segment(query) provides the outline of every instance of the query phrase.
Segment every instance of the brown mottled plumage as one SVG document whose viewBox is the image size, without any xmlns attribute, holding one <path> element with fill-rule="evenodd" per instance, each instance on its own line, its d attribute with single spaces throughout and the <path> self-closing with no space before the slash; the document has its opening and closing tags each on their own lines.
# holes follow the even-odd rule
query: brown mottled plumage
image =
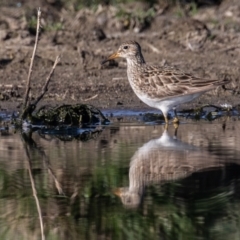
<svg viewBox="0 0 240 240">
<path fill-rule="evenodd" d="M 162 67 L 149 65 L 145 61 L 142 54 L 140 45 L 134 41 L 129 41 L 121 44 L 117 52 L 108 57 L 102 64 L 108 61 L 119 57 L 126 58 L 127 62 L 127 73 L 129 82 L 134 92 L 143 102 L 152 107 L 160 109 L 164 116 L 166 124 L 168 122 L 167 115 L 169 110 L 183 103 L 189 102 L 198 97 L 202 94 L 228 82 L 227 80 L 212 80 L 199 78 L 170 67 Z"/>
</svg>

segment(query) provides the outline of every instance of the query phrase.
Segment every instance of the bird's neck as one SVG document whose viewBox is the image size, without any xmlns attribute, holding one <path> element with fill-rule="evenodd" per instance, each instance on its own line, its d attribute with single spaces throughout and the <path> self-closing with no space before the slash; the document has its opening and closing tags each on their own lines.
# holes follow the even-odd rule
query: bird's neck
<svg viewBox="0 0 240 240">
<path fill-rule="evenodd" d="M 143 59 L 142 55 L 137 55 L 130 58 L 127 58 L 127 71 L 128 79 L 130 84 L 134 91 L 137 87 L 139 86 L 134 83 L 138 82 L 139 78 L 137 76 L 141 71 L 143 69 L 143 65 L 145 65 L 146 64 L 144 58 Z"/>
<path fill-rule="evenodd" d="M 129 58 L 127 58 L 127 62 L 128 68 L 141 66 L 141 65 L 145 64 L 145 61 L 141 53 L 138 54 Z"/>
</svg>

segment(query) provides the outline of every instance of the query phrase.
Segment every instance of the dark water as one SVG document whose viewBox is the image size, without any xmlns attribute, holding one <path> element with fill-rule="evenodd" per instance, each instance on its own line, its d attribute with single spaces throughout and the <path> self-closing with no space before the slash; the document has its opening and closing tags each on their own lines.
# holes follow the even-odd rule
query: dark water
<svg viewBox="0 0 240 240">
<path fill-rule="evenodd" d="M 171 125 L 167 133 L 161 125 L 156 126 L 130 123 L 115 123 L 105 128 L 102 133 L 94 135 L 93 139 L 84 142 L 65 137 L 65 142 L 56 137 L 35 132 L 31 135 L 16 133 L 12 130 L 8 132 L 2 132 L 0 139 L 1 156 L 0 161 L 0 239 L 48 239 L 181 239 L 240 239 L 240 122 L 236 118 L 234 122 L 230 119 L 224 130 L 221 119 L 212 123 L 200 122 L 181 124 L 175 138 L 174 127 Z"/>
</svg>

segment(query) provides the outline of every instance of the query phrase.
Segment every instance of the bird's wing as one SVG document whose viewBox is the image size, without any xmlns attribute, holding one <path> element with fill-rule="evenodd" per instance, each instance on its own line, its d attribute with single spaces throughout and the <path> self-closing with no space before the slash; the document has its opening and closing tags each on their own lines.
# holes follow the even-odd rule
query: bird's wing
<svg viewBox="0 0 240 240">
<path fill-rule="evenodd" d="M 223 85 L 228 83 L 228 80 L 220 80 L 204 79 L 192 76 L 191 74 L 185 73 L 177 69 L 171 68 L 161 68 L 147 65 L 140 75 L 141 83 L 140 85 L 141 91 L 146 92 L 153 98 L 159 98 L 166 99 L 173 96 L 178 96 L 204 92 L 208 91 L 215 88 L 215 87 Z"/>
</svg>

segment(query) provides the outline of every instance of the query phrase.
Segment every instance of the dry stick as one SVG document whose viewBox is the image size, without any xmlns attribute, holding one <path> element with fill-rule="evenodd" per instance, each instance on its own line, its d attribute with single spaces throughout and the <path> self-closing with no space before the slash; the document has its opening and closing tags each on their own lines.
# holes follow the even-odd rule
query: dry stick
<svg viewBox="0 0 240 240">
<path fill-rule="evenodd" d="M 98 94 L 95 95 L 89 98 L 82 100 L 85 101 L 89 101 L 96 98 L 97 96 L 98 98 Z"/>
<path fill-rule="evenodd" d="M 229 46 L 225 48 L 217 49 L 216 50 L 220 52 L 230 51 L 235 49 L 240 48 L 240 44 L 235 45 Z"/>
<path fill-rule="evenodd" d="M 32 104 L 36 106 L 38 102 L 42 99 L 44 95 L 47 91 L 48 89 L 48 85 L 50 81 L 55 69 L 57 65 L 60 60 L 60 56 L 58 55 L 56 58 L 53 66 L 50 73 L 49 74 L 46 80 L 45 85 L 44 85 L 40 94 L 36 99 L 34 103 Z"/>
<path fill-rule="evenodd" d="M 22 86 L 21 85 L 7 84 L 0 84 L 0 88 L 14 88 L 14 87 L 18 88 L 22 88 Z"/>
<path fill-rule="evenodd" d="M 28 103 L 29 95 L 31 87 L 30 86 L 31 77 L 32 71 L 33 63 L 36 53 L 38 42 L 39 36 L 40 22 L 41 12 L 39 7 L 38 11 L 37 20 L 37 27 L 36 32 L 35 43 L 30 64 L 28 75 L 27 81 L 27 85 L 24 99 L 23 109 L 25 109 Z"/>
<path fill-rule="evenodd" d="M 34 179 L 32 175 L 32 171 L 31 160 L 28 147 L 24 143 L 25 147 L 24 145 L 26 152 L 26 154 L 28 159 L 27 163 L 28 161 L 28 169 L 31 183 L 33 194 L 34 197 L 36 202 L 39 218 L 40 223 L 41 233 L 42 240 L 45 240 L 45 236 L 44 232 L 43 221 L 41 209 L 39 201 L 37 194 L 37 191 L 35 185 Z"/>
<path fill-rule="evenodd" d="M 48 169 L 48 171 L 52 177 L 55 183 L 55 185 L 58 191 L 58 193 L 65 196 L 64 192 L 63 191 L 62 187 L 59 181 L 58 181 L 56 176 L 55 175 L 53 170 L 52 169 L 51 164 L 48 157 L 46 155 L 44 150 L 43 150 L 39 147 L 37 145 L 33 139 L 32 138 L 28 139 L 28 142 L 23 136 L 23 140 L 25 144 L 27 141 L 29 145 L 31 150 L 37 150 L 43 158 L 44 162 Z M 30 140 L 32 141 L 29 141 Z"/>
<path fill-rule="evenodd" d="M 160 53 L 160 50 L 151 44 L 147 43 L 145 44 L 150 48 L 151 48 L 152 51 L 158 54 Z"/>
<path fill-rule="evenodd" d="M 36 148 L 41 154 L 48 169 L 48 171 L 52 177 L 55 183 L 55 185 L 57 189 L 59 194 L 64 195 L 65 195 L 64 193 L 61 185 L 54 173 L 53 169 L 52 171 L 51 165 L 47 156 L 46 155 L 44 151 L 37 147 Z"/>
<path fill-rule="evenodd" d="M 48 157 L 46 156 L 45 151 L 40 148 L 36 145 L 33 147 L 42 155 L 45 165 L 47 166 L 48 172 L 52 177 L 54 181 L 55 185 L 55 186 L 57 189 L 59 194 L 63 195 L 65 196 L 64 192 L 60 183 L 55 175 L 55 174 L 51 166 L 51 164 Z"/>
</svg>

